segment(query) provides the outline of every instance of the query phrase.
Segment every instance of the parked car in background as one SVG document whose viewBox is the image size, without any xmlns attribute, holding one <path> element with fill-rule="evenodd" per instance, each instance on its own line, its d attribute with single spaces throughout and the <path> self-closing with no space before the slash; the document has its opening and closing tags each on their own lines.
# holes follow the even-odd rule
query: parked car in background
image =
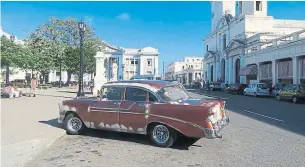
<svg viewBox="0 0 305 167">
<path fill-rule="evenodd" d="M 244 95 L 251 95 L 256 97 L 259 96 L 270 96 L 270 89 L 268 85 L 269 84 L 263 83 L 258 83 L 254 84 L 251 84 L 246 87 L 243 92 L 244 92 Z"/>
<path fill-rule="evenodd" d="M 171 82 L 151 80 L 134 80 L 132 81 L 125 81 L 109 82 L 103 85 L 101 89 L 100 99 L 94 98 L 73 99 L 65 100 L 59 103 L 59 117 L 58 122 L 63 124 L 67 133 L 72 135 L 81 134 L 87 128 L 91 128 L 115 131 L 148 135 L 156 146 L 165 147 L 170 147 L 176 140 L 179 135 L 196 138 L 221 138 L 220 131 L 230 122 L 225 110 L 225 101 L 221 100 L 203 99 L 195 99 L 190 97 L 184 87 L 180 84 L 176 84 Z"/>
<path fill-rule="evenodd" d="M 276 97 L 276 100 L 280 100 L 284 99 L 291 100 L 295 103 L 297 103 L 301 100 L 305 100 L 305 84 L 295 84 L 291 85 L 287 85 L 282 88 L 278 93 Z"/>
<path fill-rule="evenodd" d="M 231 84 L 228 86 L 229 87 L 225 89 L 225 92 L 229 93 L 242 94 L 243 94 L 244 90 L 248 85 L 244 84 Z"/>
<path fill-rule="evenodd" d="M 221 83 L 220 88 L 223 93 L 225 91 L 227 87 L 226 88 L 226 83 Z"/>
<path fill-rule="evenodd" d="M 211 83 L 210 84 L 210 90 L 213 90 L 211 91 L 216 90 L 221 90 L 221 83 L 217 82 L 213 82 Z"/>
</svg>

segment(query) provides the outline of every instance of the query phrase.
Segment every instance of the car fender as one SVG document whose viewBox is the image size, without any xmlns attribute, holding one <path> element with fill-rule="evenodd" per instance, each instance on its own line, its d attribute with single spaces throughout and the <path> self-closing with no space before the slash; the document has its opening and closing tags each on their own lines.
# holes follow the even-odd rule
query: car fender
<svg viewBox="0 0 305 167">
<path fill-rule="evenodd" d="M 189 137 L 193 137 L 198 138 L 204 137 L 204 127 L 188 122 L 174 118 L 164 117 L 156 115 L 150 115 L 149 118 L 147 126 L 147 128 L 145 129 L 149 130 L 151 124 L 158 123 L 160 123 L 168 126 L 185 136 Z M 147 133 L 149 133 L 148 131 Z"/>
</svg>

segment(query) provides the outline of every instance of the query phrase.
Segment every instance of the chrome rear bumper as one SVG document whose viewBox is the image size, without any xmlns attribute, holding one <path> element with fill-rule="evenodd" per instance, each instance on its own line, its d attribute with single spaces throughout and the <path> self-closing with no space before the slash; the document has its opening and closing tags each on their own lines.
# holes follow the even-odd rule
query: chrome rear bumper
<svg viewBox="0 0 305 167">
<path fill-rule="evenodd" d="M 204 130 L 205 138 L 213 139 L 216 138 L 222 138 L 222 137 L 219 133 L 224 127 L 228 125 L 230 121 L 229 122 L 229 117 L 224 117 L 222 118 L 224 119 L 220 120 L 213 125 L 213 129 L 208 128 Z"/>
</svg>

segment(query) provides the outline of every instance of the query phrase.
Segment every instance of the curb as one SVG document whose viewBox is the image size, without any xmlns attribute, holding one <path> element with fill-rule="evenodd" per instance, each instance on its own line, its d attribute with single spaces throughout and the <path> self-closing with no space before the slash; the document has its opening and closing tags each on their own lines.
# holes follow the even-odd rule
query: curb
<svg viewBox="0 0 305 167">
<path fill-rule="evenodd" d="M 58 140 L 63 137 L 66 133 L 64 130 L 63 132 L 61 132 L 58 136 L 54 137 L 54 140 L 50 141 L 50 143 L 46 145 L 46 147 L 39 151 L 35 156 L 28 158 L 24 164 L 20 164 L 16 167 L 26 167 L 27 165 L 38 157 L 51 146 Z"/>
</svg>

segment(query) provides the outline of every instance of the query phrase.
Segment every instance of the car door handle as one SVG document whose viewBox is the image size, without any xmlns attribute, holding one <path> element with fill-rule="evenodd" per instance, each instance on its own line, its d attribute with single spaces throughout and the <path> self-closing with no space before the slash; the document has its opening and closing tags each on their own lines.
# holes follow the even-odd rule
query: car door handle
<svg viewBox="0 0 305 167">
<path fill-rule="evenodd" d="M 120 105 L 122 103 L 118 102 L 114 102 L 115 105 Z"/>
</svg>

